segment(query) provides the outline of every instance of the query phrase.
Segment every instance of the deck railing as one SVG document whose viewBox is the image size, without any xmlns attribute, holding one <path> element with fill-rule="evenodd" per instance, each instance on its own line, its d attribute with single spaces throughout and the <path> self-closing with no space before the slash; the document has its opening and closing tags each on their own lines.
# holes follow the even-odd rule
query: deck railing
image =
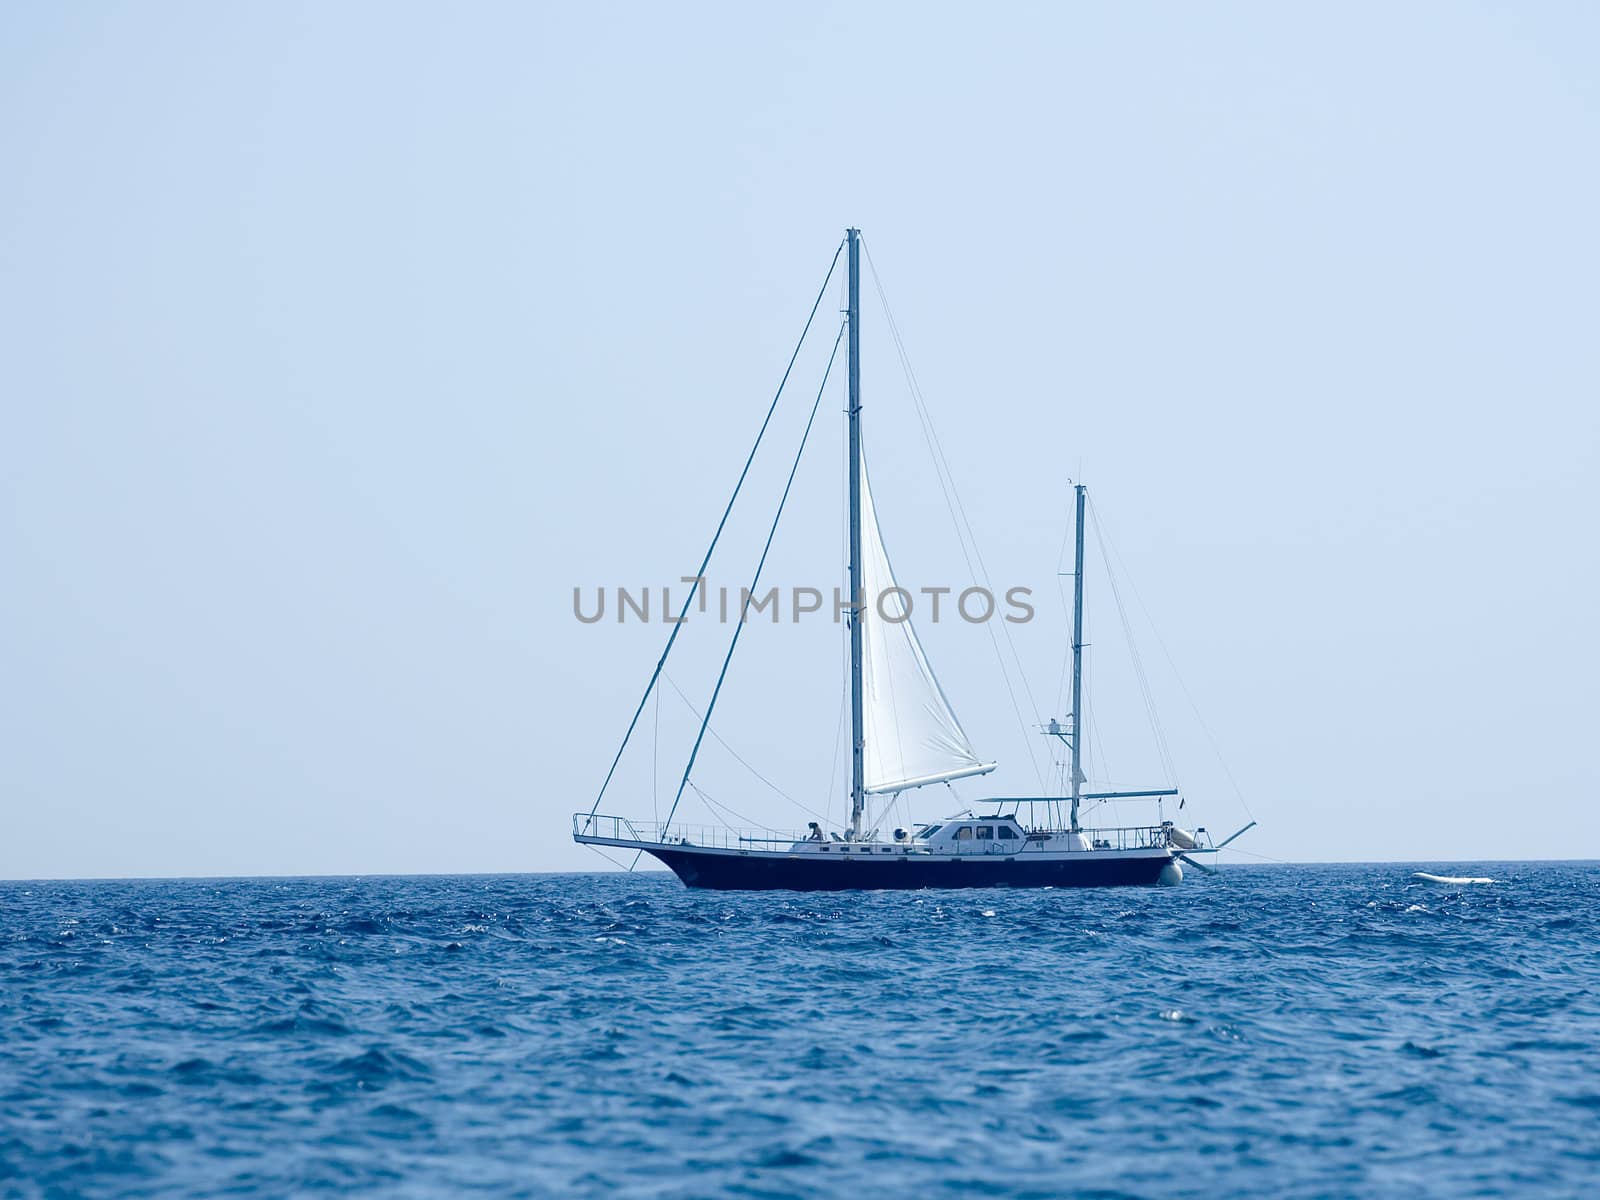
<svg viewBox="0 0 1600 1200">
<path fill-rule="evenodd" d="M 722 849 L 769 849 L 788 846 L 807 837 L 804 833 L 779 831 L 768 829 L 743 829 L 711 825 L 691 825 L 675 822 L 669 826 L 651 822 L 636 822 L 624 817 L 596 814 L 578 813 L 573 816 L 574 836 L 662 845 L 686 845 Z"/>
<path fill-rule="evenodd" d="M 1162 825 L 1096 828 L 1084 827 L 1081 832 L 1095 849 L 1127 850 L 1131 849 L 1166 848 L 1171 844 L 1169 827 Z"/>
<path fill-rule="evenodd" d="M 576 813 L 572 816 L 574 837 L 654 845 L 682 845 L 721 849 L 779 849 L 807 840 L 810 835 L 800 832 L 675 823 L 668 826 L 653 822 L 635 822 L 625 817 L 603 814 Z M 1170 846 L 1170 827 L 1163 825 L 1087 828 L 1080 830 L 1094 848 L 1115 850 L 1160 849 Z M 1042 843 L 1030 837 L 1019 846 L 1008 840 L 963 842 L 962 853 L 1017 853 Z M 1023 827 L 1025 833 L 1061 834 L 1064 830 Z M 976 823 L 977 818 L 956 818 L 940 824 Z"/>
</svg>

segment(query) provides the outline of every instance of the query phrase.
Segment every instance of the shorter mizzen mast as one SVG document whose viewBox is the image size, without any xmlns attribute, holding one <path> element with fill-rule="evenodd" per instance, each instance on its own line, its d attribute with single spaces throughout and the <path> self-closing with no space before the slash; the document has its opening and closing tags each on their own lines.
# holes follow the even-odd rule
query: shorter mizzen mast
<svg viewBox="0 0 1600 1200">
<path fill-rule="evenodd" d="M 1070 752 L 1070 833 L 1081 833 L 1080 808 L 1085 777 L 1082 767 L 1082 745 L 1084 726 L 1082 703 L 1082 652 L 1083 646 L 1085 509 L 1086 485 L 1075 484 L 1075 539 L 1073 623 L 1071 642 L 1072 668 L 1072 690 L 1071 707 L 1068 717 L 1070 729 L 1064 730 L 1053 717 L 1042 731 L 1068 745 Z"/>
<path fill-rule="evenodd" d="M 1177 787 L 1145 790 L 1083 793 L 1082 786 L 1087 781 L 1082 765 L 1083 740 L 1086 730 L 1083 702 L 1082 673 L 1086 507 L 1086 485 L 1075 483 L 1075 537 L 1073 621 L 1071 647 L 1072 663 L 1072 701 L 1068 719 L 1070 729 L 1064 729 L 1052 718 L 1043 731 L 1067 744 L 1070 750 L 1070 834 L 1081 834 L 1080 808 L 1082 800 L 1102 801 L 1115 799 L 1148 798 L 1158 799 L 1179 794 Z"/>
</svg>

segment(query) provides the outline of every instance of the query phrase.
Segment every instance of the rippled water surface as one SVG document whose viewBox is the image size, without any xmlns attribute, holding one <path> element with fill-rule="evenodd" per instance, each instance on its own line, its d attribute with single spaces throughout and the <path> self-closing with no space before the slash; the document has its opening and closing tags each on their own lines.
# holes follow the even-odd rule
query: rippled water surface
<svg viewBox="0 0 1600 1200">
<path fill-rule="evenodd" d="M 1574 1195 L 1600 1177 L 1600 868 L 1592 864 L 1472 865 L 1501 882 L 1464 889 L 1414 884 L 1402 866 L 1236 867 L 1172 890 L 930 892 L 821 895 L 692 893 L 664 875 L 328 879 L 0 884 L 0 1191 L 18 1195 L 294 1194 L 323 1187 L 411 1195 L 1260 1195 Z"/>
</svg>

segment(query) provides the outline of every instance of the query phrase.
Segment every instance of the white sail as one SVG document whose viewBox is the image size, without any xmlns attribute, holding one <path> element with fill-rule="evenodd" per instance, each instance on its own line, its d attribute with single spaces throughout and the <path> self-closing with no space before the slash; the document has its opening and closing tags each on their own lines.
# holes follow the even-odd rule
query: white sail
<svg viewBox="0 0 1600 1200">
<path fill-rule="evenodd" d="M 997 765 L 978 759 L 933 673 L 911 623 L 907 595 L 899 591 L 883 544 L 863 457 L 861 465 L 861 516 L 863 615 L 863 717 L 865 790 L 870 793 L 887 793 L 989 772 Z"/>
</svg>

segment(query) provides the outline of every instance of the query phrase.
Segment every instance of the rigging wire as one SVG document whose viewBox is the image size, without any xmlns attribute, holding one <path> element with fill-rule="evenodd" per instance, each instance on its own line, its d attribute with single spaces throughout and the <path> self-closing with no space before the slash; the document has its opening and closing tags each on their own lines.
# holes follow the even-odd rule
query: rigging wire
<svg viewBox="0 0 1600 1200">
<path fill-rule="evenodd" d="M 734 506 L 806 339 L 845 243 L 841 240 L 786 368 L 720 520 L 686 598 L 678 620 L 674 625 L 590 811 L 590 818 L 596 813 L 649 698 L 657 683 L 665 663 L 703 580 L 710 560 Z"/>
<path fill-rule="evenodd" d="M 1096 507 L 1091 499 L 1089 509 L 1096 537 L 1106 568 L 1107 578 L 1132 659 L 1138 684 L 1162 765 L 1172 783 L 1177 784 L 1178 775 L 1157 710 L 1153 694 L 1119 588 L 1113 564 Z"/>
<path fill-rule="evenodd" d="M 604 857 L 615 866 L 626 872 L 631 872 L 641 856 L 637 853 L 632 864 L 624 864 L 600 847 L 590 844 L 588 848 Z"/>
<path fill-rule="evenodd" d="M 1101 735 L 1094 705 L 1086 702 L 1088 739 L 1086 747 L 1092 746 L 1095 751 L 1094 764 L 1100 778 L 1108 783 L 1117 778 L 1109 762 Z M 1121 805 L 1112 804 L 1112 810 L 1120 825 L 1122 819 Z"/>
<path fill-rule="evenodd" d="M 1254 816 L 1237 781 L 1223 756 L 1217 741 L 1179 671 L 1173 658 L 1148 610 L 1131 576 L 1122 562 L 1120 554 L 1112 543 L 1111 548 L 1123 570 L 1134 598 L 1145 618 L 1176 680 L 1208 741 L 1217 760 L 1247 816 L 1254 820 Z M 1101 523 L 1096 515 L 1097 531 Z"/>
<path fill-rule="evenodd" d="M 1070 632 L 1072 619 L 1072 610 L 1062 580 L 1075 573 L 1062 571 L 1073 531 L 1074 521 L 1063 519 L 1063 537 L 1056 566 L 1056 586 L 1064 617 L 1068 625 L 1069 633 L 1063 648 L 1062 665 L 1058 683 L 1057 701 L 1053 712 L 1060 712 L 1064 709 L 1066 690 L 1069 678 L 1072 650 L 1072 640 Z M 1075 505 L 1075 498 L 1069 498 L 1067 511 L 1071 513 Z"/>
<path fill-rule="evenodd" d="M 851 711 L 853 683 L 852 672 L 852 638 L 850 622 L 840 622 L 842 637 L 838 638 L 840 705 L 834 752 L 834 767 L 829 779 L 827 827 L 833 827 L 831 813 L 837 797 L 842 803 L 841 825 L 845 818 L 845 812 L 853 812 L 853 759 L 840 770 L 840 759 L 847 728 L 846 717 Z M 837 562 L 836 595 L 849 595 L 854 603 L 850 577 L 850 518 L 848 496 L 850 485 L 850 465 L 846 438 L 846 454 L 836 456 L 839 482 L 832 492 L 837 499 L 836 519 L 840 538 L 836 544 L 844 546 L 845 552 Z M 847 370 L 839 381 L 840 412 L 848 421 L 851 405 L 849 377 Z M 840 288 L 840 311 L 849 314 L 849 279 L 842 278 Z"/>
<path fill-rule="evenodd" d="M 969 573 L 977 584 L 980 574 L 985 585 L 989 587 L 989 577 L 947 459 L 894 316 L 868 247 L 866 257 L 894 344 L 908 383 L 908 387 L 946 502 Z M 1011 649 L 1023 687 L 1037 719 L 1039 712 L 1013 644 Z M 1009 676 L 1004 659 L 1000 656 L 999 661 L 1010 687 Z M 977 570 L 973 565 L 973 558 L 977 558 Z M 1009 644 L 1011 635 L 1005 630 Z"/>
<path fill-rule="evenodd" d="M 836 723 L 836 736 L 832 763 L 826 785 L 827 811 L 823 818 L 824 825 L 832 825 L 831 812 L 837 790 L 834 785 L 839 779 L 839 763 L 844 731 L 844 721 L 850 693 L 847 688 L 842 690 L 839 714 Z"/>
<path fill-rule="evenodd" d="M 749 588 L 744 591 L 739 620 L 732 637 L 682 778 L 662 831 L 669 825 L 687 785 L 740 636 L 745 626 L 745 620 L 787 501 L 833 366 L 846 328 L 845 323 L 841 323 L 826 368 L 779 502 L 778 507 Z"/>
<path fill-rule="evenodd" d="M 882 672 L 882 694 L 887 698 L 888 726 L 894 740 L 897 763 L 905 763 L 905 744 L 902 734 L 902 724 L 899 719 L 893 671 Z M 865 447 L 861 446 L 862 493 L 867 499 L 871 510 L 875 555 L 887 565 L 887 551 L 883 544 L 882 531 L 877 520 L 876 502 L 871 497 L 869 482 L 870 476 L 866 461 Z M 883 615 L 882 604 L 883 596 L 891 593 L 885 592 L 879 594 L 874 603 L 878 617 L 886 624 L 898 624 Z M 885 741 L 880 721 L 872 720 L 872 742 Z M 896 609 L 903 614 L 903 619 L 908 620 L 910 614 L 902 605 Z M 891 582 L 897 581 L 891 566 L 887 573 Z M 872 610 L 869 606 L 862 614 L 865 619 Z M 875 643 L 883 635 L 873 635 Z M 911 640 L 916 641 L 913 631 Z"/>
<path fill-rule="evenodd" d="M 710 809 L 716 810 L 711 814 L 715 816 L 719 813 L 732 817 L 748 826 L 758 826 L 759 823 L 744 815 L 717 801 L 691 780 L 688 785 Z M 725 823 L 725 818 L 719 818 Z"/>
<path fill-rule="evenodd" d="M 660 690 L 656 688 L 655 697 L 652 748 L 652 813 L 653 821 L 659 824 L 659 807 L 658 803 L 659 779 L 659 732 L 660 710 Z"/>
<path fill-rule="evenodd" d="M 1285 860 L 1235 847 L 1231 847 L 1218 853 L 1236 853 L 1245 855 L 1249 857 L 1280 865 L 1295 865 L 1289 860 Z"/>
<path fill-rule="evenodd" d="M 714 739 L 738 762 L 760 781 L 777 794 L 809 815 L 820 817 L 824 816 L 794 798 L 764 775 L 740 754 L 713 728 L 708 725 L 706 731 Z M 704 720 L 703 715 L 669 673 L 663 672 L 663 678 L 695 717 Z"/>
<path fill-rule="evenodd" d="M 922 428 L 969 573 L 976 585 L 981 575 L 984 587 L 993 592 L 989 577 L 939 440 L 870 251 L 863 237 L 862 243 L 867 261 L 908 385 L 915 410 Z M 1022 715 L 1006 663 L 993 629 L 994 620 L 985 621 L 1031 764 L 1042 791 L 1047 786 L 1040 769 L 1026 722 Z M 1002 629 L 1037 725 L 1042 722 L 1008 626 L 1002 621 Z M 973 565 L 973 558 L 977 559 L 977 570 Z"/>
</svg>

